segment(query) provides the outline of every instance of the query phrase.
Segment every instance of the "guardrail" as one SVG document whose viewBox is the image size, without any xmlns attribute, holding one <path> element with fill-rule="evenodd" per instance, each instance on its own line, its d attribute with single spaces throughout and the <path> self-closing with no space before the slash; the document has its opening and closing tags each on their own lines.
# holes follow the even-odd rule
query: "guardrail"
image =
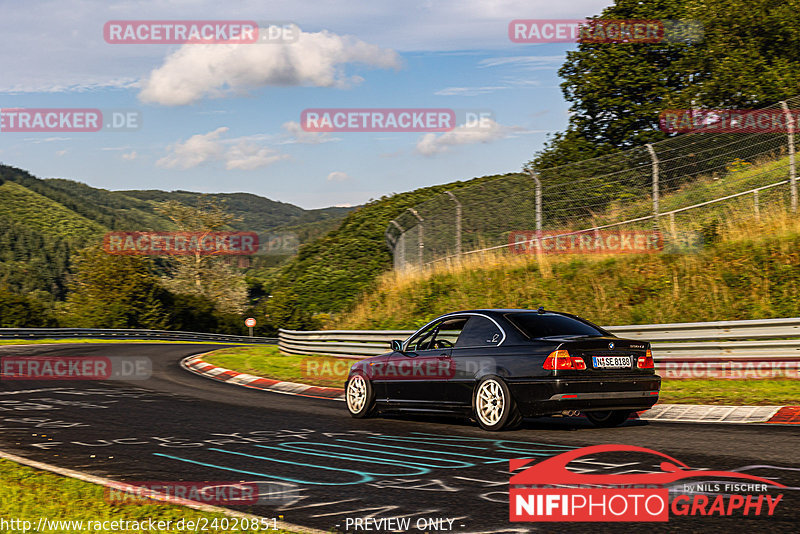
<svg viewBox="0 0 800 534">
<path fill-rule="evenodd" d="M 226 343 L 261 343 L 274 344 L 278 343 L 278 338 L 239 336 L 235 335 L 174 331 L 134 329 L 94 329 L 72 328 L 0 328 L 0 339 L 4 340 L 13 339 L 19 340 L 26 339 L 58 339 L 81 338 L 118 339 L 140 339 L 186 341 L 208 341 Z"/>
<path fill-rule="evenodd" d="M 769 378 L 783 376 L 800 378 L 800 317 L 774 319 L 642 325 L 607 326 L 603 328 L 621 337 L 651 342 L 657 369 L 668 378 L 704 377 L 713 378 Z M 414 331 L 410 330 L 376 331 L 295 331 L 280 329 L 278 345 L 282 353 L 298 355 L 326 355 L 352 359 L 359 359 L 388 352 L 391 339 L 407 339 Z"/>
</svg>

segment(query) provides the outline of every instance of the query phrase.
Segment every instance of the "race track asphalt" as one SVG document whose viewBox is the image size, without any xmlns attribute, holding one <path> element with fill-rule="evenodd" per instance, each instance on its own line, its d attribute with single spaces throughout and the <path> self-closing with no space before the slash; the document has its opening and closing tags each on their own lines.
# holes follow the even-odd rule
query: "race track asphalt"
<svg viewBox="0 0 800 534">
<path fill-rule="evenodd" d="M 451 532 L 619 532 L 798 532 L 800 517 L 800 428 L 796 426 L 646 423 L 636 420 L 614 429 L 595 429 L 583 418 L 528 419 L 520 430 L 489 434 L 466 420 L 405 417 L 352 420 L 341 402 L 257 391 L 196 376 L 179 367 L 181 358 L 220 347 L 208 345 L 139 343 L 135 344 L 61 344 L 0 347 L 0 358 L 41 356 L 150 358 L 153 376 L 145 380 L 51 381 L 4 380 L 0 382 L 0 450 L 28 458 L 121 481 L 245 481 L 259 484 L 260 503 L 228 507 L 323 530 L 358 532 L 383 532 L 352 529 L 354 519 L 401 517 L 410 519 L 410 532 L 437 532 L 428 519 L 452 520 Z M 637 445 L 665 453 L 697 469 L 733 470 L 773 479 L 793 489 L 768 492 L 783 495 L 773 516 L 672 516 L 668 523 L 564 523 L 510 523 L 508 500 L 509 459 L 549 457 L 579 447 L 597 444 Z M 659 458 L 637 453 L 619 453 L 572 463 L 569 468 L 595 474 L 659 472 Z M 676 495 L 684 490 L 683 482 L 675 484 Z"/>
</svg>

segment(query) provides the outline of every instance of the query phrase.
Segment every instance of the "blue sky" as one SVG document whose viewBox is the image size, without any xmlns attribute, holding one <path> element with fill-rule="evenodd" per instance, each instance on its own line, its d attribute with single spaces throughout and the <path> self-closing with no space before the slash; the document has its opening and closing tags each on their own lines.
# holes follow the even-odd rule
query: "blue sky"
<svg viewBox="0 0 800 534">
<path fill-rule="evenodd" d="M 208 192 L 250 192 L 308 208 L 357 204 L 391 193 L 489 174 L 518 171 L 544 143 L 547 133 L 562 130 L 568 121 L 567 105 L 562 98 L 557 71 L 572 44 L 518 44 L 508 41 L 507 26 L 512 19 L 573 19 L 599 14 L 610 0 L 580 0 L 560 4 L 543 1 L 302 1 L 282 2 L 246 1 L 231 3 L 196 1 L 0 1 L 0 107 L 132 109 L 140 112 L 142 127 L 130 132 L 58 133 L 0 133 L 0 161 L 29 170 L 37 176 L 69 178 L 107 189 L 181 189 Z M 456 135 L 422 133 L 308 133 L 299 129 L 300 114 L 305 108 L 444 108 L 491 111 L 495 125 L 485 134 L 462 139 Z M 297 43 L 248 45 L 110 44 L 103 40 L 103 24 L 109 20 L 210 20 L 294 21 L 302 32 Z"/>
</svg>

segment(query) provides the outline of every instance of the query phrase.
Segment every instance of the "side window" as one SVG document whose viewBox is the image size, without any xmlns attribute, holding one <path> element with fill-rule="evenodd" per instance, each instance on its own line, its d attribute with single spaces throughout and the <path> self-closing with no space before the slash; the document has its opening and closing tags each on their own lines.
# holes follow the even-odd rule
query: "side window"
<svg viewBox="0 0 800 534">
<path fill-rule="evenodd" d="M 408 344 L 406 350 L 409 351 L 414 352 L 427 349 L 433 339 L 441 322 L 437 322 L 430 325 L 425 329 L 413 337 Z"/>
<path fill-rule="evenodd" d="M 434 346 L 433 348 L 441 349 L 442 348 L 450 348 L 456 345 L 468 320 L 467 318 L 454 318 L 446 320 L 442 323 L 435 337 Z"/>
<path fill-rule="evenodd" d="M 503 334 L 494 322 L 483 316 L 471 316 L 456 344 L 457 347 L 477 347 L 496 346 L 503 338 Z"/>
<path fill-rule="evenodd" d="M 448 348 L 453 347 L 457 342 L 465 325 L 469 319 L 466 318 L 451 318 L 433 324 L 412 338 L 407 346 L 407 351 L 414 352 L 428 350 Z"/>
</svg>

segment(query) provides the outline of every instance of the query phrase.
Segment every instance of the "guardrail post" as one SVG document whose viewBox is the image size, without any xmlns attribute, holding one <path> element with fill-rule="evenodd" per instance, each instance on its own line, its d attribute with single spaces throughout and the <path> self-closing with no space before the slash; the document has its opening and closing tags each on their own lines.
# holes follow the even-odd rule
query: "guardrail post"
<svg viewBox="0 0 800 534">
<path fill-rule="evenodd" d="M 788 151 L 789 155 L 789 177 L 791 196 L 791 208 L 793 213 L 797 213 L 798 200 L 795 153 L 795 142 L 794 138 L 795 128 L 795 121 L 785 101 L 781 101 L 781 106 L 785 114 L 787 125 Z"/>
<path fill-rule="evenodd" d="M 424 245 L 423 232 L 423 224 L 424 219 L 420 216 L 416 210 L 412 208 L 407 209 L 417 218 L 419 222 L 418 227 L 418 242 L 419 264 L 420 270 L 423 266 L 424 259 L 423 256 Z"/>
<path fill-rule="evenodd" d="M 455 255 L 460 257 L 462 248 L 462 205 L 453 193 L 449 191 L 444 191 L 456 204 L 455 233 Z"/>
<path fill-rule="evenodd" d="M 657 226 L 659 214 L 659 161 L 652 144 L 645 144 L 650 155 L 652 163 L 652 190 L 653 216 L 655 225 Z"/>
</svg>

